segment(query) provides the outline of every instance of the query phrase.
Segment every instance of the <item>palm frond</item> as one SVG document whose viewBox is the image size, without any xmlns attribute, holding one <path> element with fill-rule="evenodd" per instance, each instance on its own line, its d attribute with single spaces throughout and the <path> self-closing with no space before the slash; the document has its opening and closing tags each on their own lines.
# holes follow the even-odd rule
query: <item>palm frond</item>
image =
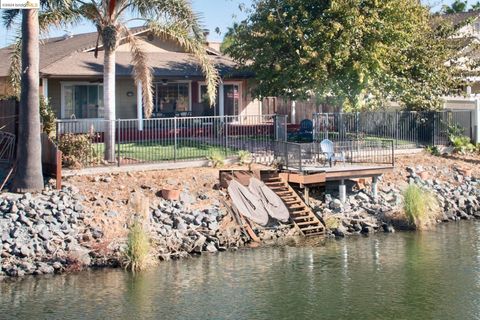
<svg viewBox="0 0 480 320">
<path fill-rule="evenodd" d="M 4 10 L 2 15 L 2 19 L 4 26 L 8 29 L 10 29 L 13 25 L 15 23 L 15 19 L 19 16 L 20 12 L 20 10 L 18 9 L 7 9 L 9 10 Z"/>
<path fill-rule="evenodd" d="M 123 26 L 122 30 L 125 34 L 125 41 L 130 45 L 132 57 L 132 62 L 134 74 L 134 79 L 137 86 L 141 83 L 142 85 L 142 89 L 144 112 L 146 118 L 150 118 L 153 110 L 153 98 L 152 75 L 152 71 L 148 64 L 147 57 L 145 53 L 140 46 L 140 43 L 137 37 L 127 28 Z"/>
<path fill-rule="evenodd" d="M 204 42 L 198 39 L 189 32 L 190 31 L 180 24 L 171 24 L 165 25 L 161 24 L 156 21 L 151 20 L 147 22 L 147 26 L 155 36 L 162 38 L 172 40 L 178 43 L 188 52 L 194 55 L 202 69 L 203 74 L 205 75 L 207 87 L 207 93 L 210 105 L 214 105 L 216 98 L 217 88 L 219 81 L 219 74 L 213 62 L 208 56 Z"/>
<path fill-rule="evenodd" d="M 58 27 L 63 27 L 72 25 L 77 24 L 81 21 L 83 16 L 84 16 L 85 12 L 78 9 L 63 8 L 65 9 L 55 9 L 51 10 L 43 11 L 39 13 L 39 27 L 42 32 L 48 32 L 49 27 L 53 26 Z"/>
<path fill-rule="evenodd" d="M 171 24 L 180 24 L 186 29 L 191 30 L 193 35 L 199 39 L 199 40 L 204 38 L 204 34 L 201 21 L 201 16 L 192 9 L 191 1 L 187 0 L 132 0 L 131 5 L 132 11 L 136 11 L 140 17 L 144 17 L 148 20 L 154 20 L 162 22 L 167 22 Z"/>
<path fill-rule="evenodd" d="M 14 95 L 18 98 L 20 97 L 21 87 L 21 66 L 22 40 L 21 36 L 17 36 L 15 42 L 12 47 L 9 70 L 9 84 L 13 91 Z"/>
</svg>

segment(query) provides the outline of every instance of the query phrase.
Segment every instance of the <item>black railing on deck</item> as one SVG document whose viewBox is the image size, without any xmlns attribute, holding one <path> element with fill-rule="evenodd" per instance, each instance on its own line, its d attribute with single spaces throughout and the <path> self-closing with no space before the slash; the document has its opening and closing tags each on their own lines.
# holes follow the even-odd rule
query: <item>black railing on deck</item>
<svg viewBox="0 0 480 320">
<path fill-rule="evenodd" d="M 377 165 L 394 166 L 394 144 L 393 140 L 357 141 L 346 141 L 334 142 L 334 152 L 337 163 L 332 164 L 337 166 L 348 165 Z M 329 167 L 330 163 L 327 158 L 327 156 L 322 150 L 320 144 L 316 142 L 310 143 L 297 143 L 277 141 L 275 149 L 275 158 L 278 163 L 286 169 L 298 171 L 313 171 Z"/>
</svg>

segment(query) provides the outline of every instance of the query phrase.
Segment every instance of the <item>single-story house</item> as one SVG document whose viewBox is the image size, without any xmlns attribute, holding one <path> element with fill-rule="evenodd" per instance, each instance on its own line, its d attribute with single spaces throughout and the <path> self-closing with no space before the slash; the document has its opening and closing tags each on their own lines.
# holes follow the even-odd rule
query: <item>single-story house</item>
<svg viewBox="0 0 480 320">
<path fill-rule="evenodd" d="M 217 100 L 213 108 L 205 100 L 206 87 L 201 69 L 193 56 L 176 43 L 155 37 L 145 26 L 131 29 L 141 40 L 141 46 L 147 54 L 149 64 L 152 68 L 154 79 L 154 108 L 152 117 L 233 115 L 238 116 L 257 115 L 261 114 L 261 103 L 249 95 L 249 79 L 252 75 L 237 70 L 234 61 L 212 48 L 205 46 L 206 51 L 219 70 L 222 80 L 219 86 Z M 98 34 L 94 32 L 46 39 L 40 45 L 40 73 L 41 93 L 50 99 L 51 105 L 59 119 L 100 119 L 104 118 L 103 95 L 103 53 L 100 45 L 97 59 L 94 55 Z M 132 74 L 130 47 L 122 40 L 116 52 L 116 119 L 137 119 L 143 117 L 141 89 L 136 87 Z M 0 48 L 0 96 L 9 94 L 8 76 L 12 47 Z"/>
</svg>

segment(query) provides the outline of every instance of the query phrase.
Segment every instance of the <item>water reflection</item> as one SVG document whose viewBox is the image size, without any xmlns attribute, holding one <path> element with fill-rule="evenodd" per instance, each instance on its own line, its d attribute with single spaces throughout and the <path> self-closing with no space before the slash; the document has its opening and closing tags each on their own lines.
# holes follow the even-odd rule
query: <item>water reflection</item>
<svg viewBox="0 0 480 320">
<path fill-rule="evenodd" d="M 305 319 L 391 319 L 474 319 L 480 317 L 480 223 L 467 222 L 442 226 L 434 231 L 421 233 L 403 233 L 327 241 L 327 244 L 307 242 L 298 247 L 287 247 L 240 251 L 164 263 L 149 272 L 133 275 L 120 270 L 94 271 L 48 278 L 29 278 L 21 281 L 0 283 L 0 319 Z"/>
</svg>

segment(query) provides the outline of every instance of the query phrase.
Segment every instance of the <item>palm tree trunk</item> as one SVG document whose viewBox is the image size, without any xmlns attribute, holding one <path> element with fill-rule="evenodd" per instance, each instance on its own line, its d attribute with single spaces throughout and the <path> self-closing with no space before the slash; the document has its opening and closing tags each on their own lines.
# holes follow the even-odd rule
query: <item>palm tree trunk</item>
<svg viewBox="0 0 480 320">
<path fill-rule="evenodd" d="M 19 121 L 17 157 L 17 166 L 16 173 L 14 177 L 12 189 L 16 192 L 33 192 L 42 190 L 44 185 L 42 170 L 41 153 L 40 125 L 39 104 L 39 37 L 38 10 L 34 9 L 24 9 L 22 12 L 22 60 L 21 91 L 19 115 Z"/>
<path fill-rule="evenodd" d="M 116 106 L 115 95 L 116 91 L 115 84 L 115 78 L 116 74 L 115 69 L 116 62 L 115 61 L 115 49 L 111 49 L 105 46 L 104 57 L 104 84 L 103 82 L 104 96 L 105 118 L 107 121 L 105 129 L 105 160 L 109 162 L 115 162 L 115 127 L 116 111 L 115 113 Z"/>
</svg>

